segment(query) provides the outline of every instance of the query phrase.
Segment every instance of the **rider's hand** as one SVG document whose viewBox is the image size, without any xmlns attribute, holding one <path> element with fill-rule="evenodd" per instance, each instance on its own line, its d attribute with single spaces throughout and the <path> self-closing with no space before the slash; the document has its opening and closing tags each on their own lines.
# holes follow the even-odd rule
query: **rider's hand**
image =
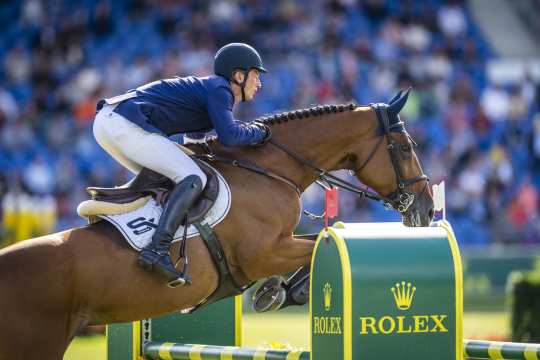
<svg viewBox="0 0 540 360">
<path fill-rule="evenodd" d="M 262 130 L 264 135 L 261 141 L 258 142 L 252 145 L 262 145 L 266 143 L 272 137 L 272 133 L 271 128 L 267 125 L 260 122 L 255 122 L 252 124 Z"/>
</svg>

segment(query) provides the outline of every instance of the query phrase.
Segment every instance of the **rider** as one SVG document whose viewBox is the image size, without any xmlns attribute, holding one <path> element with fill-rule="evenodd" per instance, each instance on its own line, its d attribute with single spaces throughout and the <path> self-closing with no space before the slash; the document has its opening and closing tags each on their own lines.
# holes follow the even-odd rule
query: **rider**
<svg viewBox="0 0 540 360">
<path fill-rule="evenodd" d="M 155 81 L 121 95 L 99 101 L 93 128 L 94 135 L 97 141 L 115 160 L 135 174 L 139 173 L 143 167 L 148 168 L 170 178 L 176 185 L 171 192 L 151 242 L 140 252 L 138 262 L 147 271 L 155 271 L 167 279 L 167 286 L 172 287 L 185 284 L 186 280 L 173 264 L 169 253 L 174 234 L 186 217 L 187 212 L 201 194 L 208 179 L 200 169 L 168 136 L 181 133 L 200 133 L 215 129 L 219 140 L 225 146 L 259 145 L 271 137 L 270 129 L 262 123 L 241 123 L 234 118 L 232 110 L 237 103 L 252 100 L 261 86 L 259 75 L 266 72 L 259 54 L 253 47 L 243 43 L 231 43 L 218 50 L 214 58 L 214 75 L 203 77 L 177 77 Z"/>
</svg>

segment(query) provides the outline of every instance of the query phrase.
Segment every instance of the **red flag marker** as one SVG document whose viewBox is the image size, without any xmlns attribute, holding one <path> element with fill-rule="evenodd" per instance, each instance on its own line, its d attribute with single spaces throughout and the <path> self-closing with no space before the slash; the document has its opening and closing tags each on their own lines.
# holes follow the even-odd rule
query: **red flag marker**
<svg viewBox="0 0 540 360">
<path fill-rule="evenodd" d="M 331 188 L 325 190 L 325 228 L 328 227 L 328 220 L 338 216 L 338 188 Z"/>
</svg>

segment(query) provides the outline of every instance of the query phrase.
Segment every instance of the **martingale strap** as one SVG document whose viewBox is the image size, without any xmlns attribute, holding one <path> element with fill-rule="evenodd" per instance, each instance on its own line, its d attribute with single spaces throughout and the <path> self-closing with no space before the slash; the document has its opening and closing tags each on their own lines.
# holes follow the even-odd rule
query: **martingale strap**
<svg viewBox="0 0 540 360">
<path fill-rule="evenodd" d="M 197 228 L 210 254 L 219 276 L 218 286 L 210 296 L 188 311 L 190 313 L 205 305 L 210 304 L 226 297 L 239 295 L 249 288 L 253 283 L 246 286 L 242 286 L 237 283 L 230 272 L 223 249 L 217 236 L 211 227 L 206 223 L 196 222 L 192 224 Z"/>
</svg>

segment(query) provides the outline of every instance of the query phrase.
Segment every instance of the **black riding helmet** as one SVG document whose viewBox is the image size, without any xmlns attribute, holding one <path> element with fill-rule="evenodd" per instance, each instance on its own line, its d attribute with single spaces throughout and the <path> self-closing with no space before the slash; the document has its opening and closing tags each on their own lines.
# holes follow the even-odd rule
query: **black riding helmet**
<svg viewBox="0 0 540 360">
<path fill-rule="evenodd" d="M 247 73 L 252 69 L 257 69 L 259 72 L 266 73 L 267 71 L 264 67 L 259 53 L 254 48 L 247 44 L 243 43 L 230 43 L 218 50 L 214 58 L 214 73 L 224 77 L 237 83 L 241 87 L 242 95 L 242 101 L 245 101 L 245 95 L 244 91 L 247 78 Z M 243 83 L 236 82 L 232 77 L 234 70 L 243 70 L 245 75 Z"/>
</svg>

